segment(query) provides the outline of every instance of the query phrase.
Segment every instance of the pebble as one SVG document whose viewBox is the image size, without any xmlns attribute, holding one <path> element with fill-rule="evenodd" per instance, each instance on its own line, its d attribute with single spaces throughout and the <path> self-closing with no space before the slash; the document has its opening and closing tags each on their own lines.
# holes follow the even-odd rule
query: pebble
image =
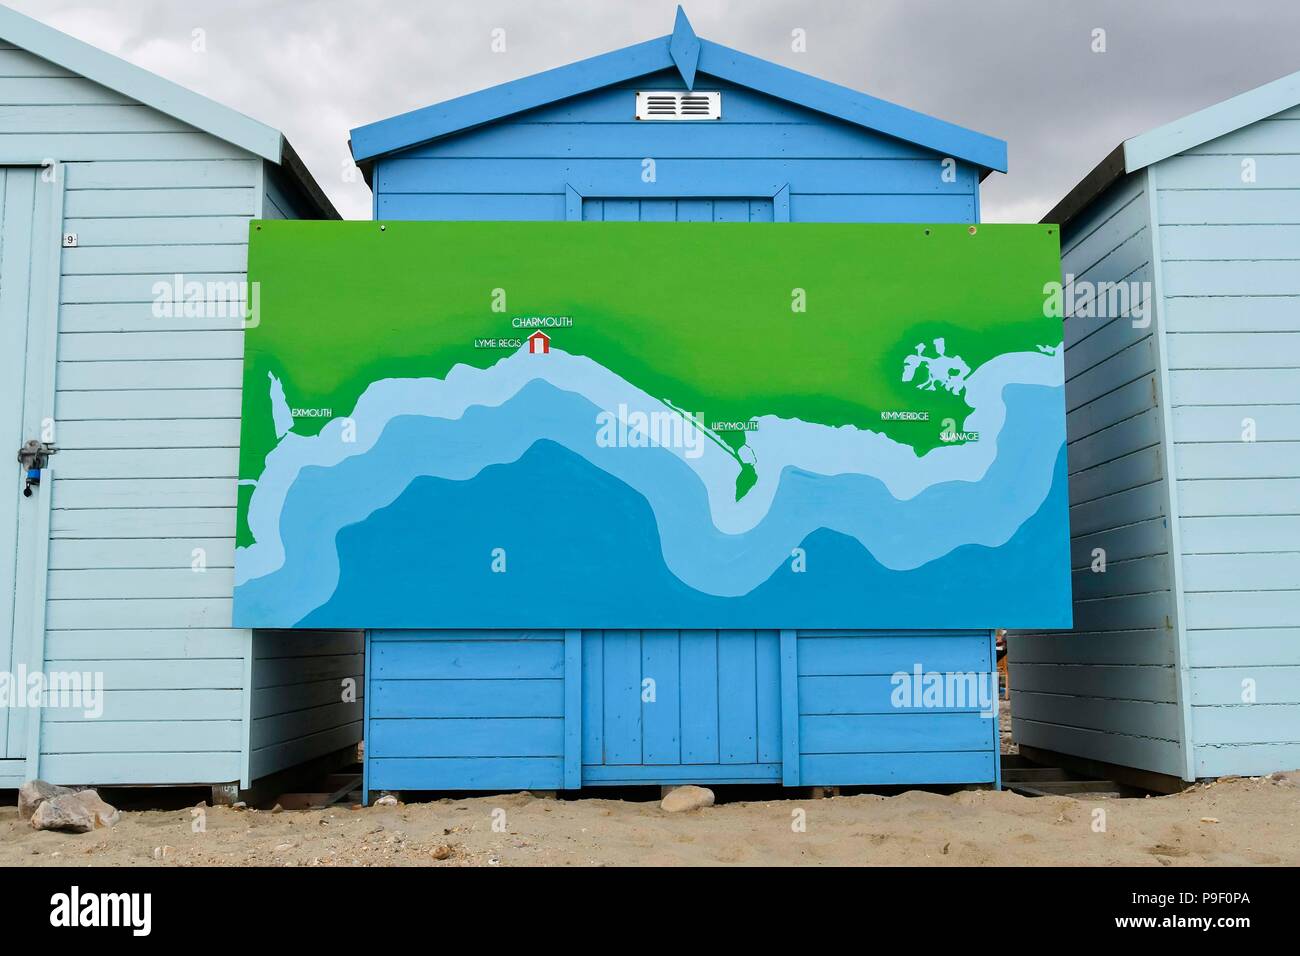
<svg viewBox="0 0 1300 956">
<path fill-rule="evenodd" d="M 41 804 L 49 800 L 59 796 L 72 794 L 74 791 L 70 788 L 51 784 L 43 780 L 35 779 L 22 784 L 18 794 L 18 810 L 20 819 L 28 822 Z"/>
<path fill-rule="evenodd" d="M 706 788 L 690 785 L 673 788 L 661 801 L 661 808 L 665 811 L 671 813 L 690 811 L 714 806 L 715 798 L 714 792 Z"/>
</svg>

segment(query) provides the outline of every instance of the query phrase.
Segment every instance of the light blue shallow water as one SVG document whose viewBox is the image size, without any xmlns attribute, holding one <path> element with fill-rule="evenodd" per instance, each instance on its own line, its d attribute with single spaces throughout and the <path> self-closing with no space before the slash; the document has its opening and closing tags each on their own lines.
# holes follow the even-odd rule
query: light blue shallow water
<svg viewBox="0 0 1300 956">
<path fill-rule="evenodd" d="M 678 457 L 657 448 L 596 448 L 595 406 L 580 396 L 537 380 L 500 407 L 471 407 L 460 420 L 407 416 L 393 419 L 370 451 L 328 468 L 308 467 L 295 480 L 280 516 L 286 558 L 281 569 L 236 588 L 237 626 L 483 626 L 486 606 L 493 626 L 506 626 L 510 615 L 531 626 L 672 627 L 945 627 L 1051 626 L 1070 617 L 1062 450 L 1043 437 L 1060 435 L 1061 390 L 1036 386 L 1006 386 L 1007 419 L 993 464 L 980 482 L 943 482 L 901 502 L 880 482 L 863 475 L 822 476 L 787 467 L 767 516 L 746 534 L 723 534 L 713 524 L 700 478 Z M 492 573 L 491 553 L 504 547 L 508 572 Z M 791 571 L 793 547 L 805 548 L 807 571 Z"/>
</svg>

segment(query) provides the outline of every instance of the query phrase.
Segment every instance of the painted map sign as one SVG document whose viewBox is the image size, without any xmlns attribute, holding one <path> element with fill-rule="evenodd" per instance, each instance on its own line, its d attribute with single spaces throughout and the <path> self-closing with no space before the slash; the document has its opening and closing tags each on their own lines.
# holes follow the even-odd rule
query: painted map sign
<svg viewBox="0 0 1300 956">
<path fill-rule="evenodd" d="M 249 255 L 258 311 L 246 332 L 234 622 L 241 627 L 402 628 L 1067 628 L 1071 622 L 1061 324 L 1044 306 L 1046 285 L 1060 276 L 1054 227 L 815 224 L 264 222 L 254 227 Z"/>
</svg>

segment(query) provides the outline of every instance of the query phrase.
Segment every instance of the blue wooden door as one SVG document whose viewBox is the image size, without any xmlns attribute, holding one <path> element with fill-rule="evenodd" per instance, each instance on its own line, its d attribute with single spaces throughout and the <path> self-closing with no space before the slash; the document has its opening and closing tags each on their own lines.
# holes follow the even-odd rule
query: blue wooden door
<svg viewBox="0 0 1300 956">
<path fill-rule="evenodd" d="M 25 473 L 17 466 L 16 452 L 26 439 L 40 437 L 37 395 L 41 381 L 33 341 L 39 333 L 34 327 L 34 302 L 40 301 L 40 289 L 33 289 L 33 250 L 48 192 L 35 167 L 0 167 L 0 452 L 7 463 L 5 490 L 0 496 L 0 668 L 13 676 L 27 661 L 31 638 L 28 609 L 23 602 L 30 599 L 30 543 L 41 496 L 23 497 Z M 27 707 L 0 707 L 0 762 L 24 757 L 26 747 Z"/>
<path fill-rule="evenodd" d="M 781 781 L 781 716 L 779 696 L 779 636 L 778 631 L 639 630 L 583 632 L 583 706 L 582 779 L 584 784 Z M 773 222 L 775 202 L 772 197 L 679 197 L 647 199 L 621 198 L 583 198 L 580 209 L 583 221 L 674 222 Z"/>
<path fill-rule="evenodd" d="M 584 631 L 582 635 L 582 783 L 587 784 L 773 782 L 782 780 L 782 760 L 779 631 L 699 630 Z"/>
</svg>

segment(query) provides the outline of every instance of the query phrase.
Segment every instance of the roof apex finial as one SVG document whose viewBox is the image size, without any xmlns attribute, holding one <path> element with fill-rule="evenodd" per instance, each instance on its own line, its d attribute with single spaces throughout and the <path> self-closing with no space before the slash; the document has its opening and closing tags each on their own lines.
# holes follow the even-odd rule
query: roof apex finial
<svg viewBox="0 0 1300 956">
<path fill-rule="evenodd" d="M 693 89 L 695 75 L 701 48 L 700 42 L 683 8 L 680 4 L 677 8 L 673 32 L 670 38 L 669 47 L 671 55 L 688 90 Z"/>
</svg>

